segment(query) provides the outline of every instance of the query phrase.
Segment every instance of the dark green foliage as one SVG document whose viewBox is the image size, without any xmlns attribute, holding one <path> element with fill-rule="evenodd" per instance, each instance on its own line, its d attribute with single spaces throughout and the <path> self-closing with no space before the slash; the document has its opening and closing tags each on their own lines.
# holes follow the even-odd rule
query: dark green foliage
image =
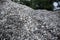
<svg viewBox="0 0 60 40">
<path fill-rule="evenodd" d="M 19 2 L 18 3 L 26 5 L 34 9 L 43 9 L 52 10 L 53 9 L 53 5 L 52 5 L 54 0 L 34 0 L 26 1 L 28 0 L 23 0 L 17 1 L 19 0 L 14 0 L 15 2 Z M 12 0 L 12 1 L 13 1 L 13 0 Z"/>
</svg>

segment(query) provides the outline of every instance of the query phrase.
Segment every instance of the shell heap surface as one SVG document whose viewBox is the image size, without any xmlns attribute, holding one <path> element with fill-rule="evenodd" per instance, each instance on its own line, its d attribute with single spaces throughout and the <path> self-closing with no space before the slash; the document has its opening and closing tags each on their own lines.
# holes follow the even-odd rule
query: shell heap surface
<svg viewBox="0 0 60 40">
<path fill-rule="evenodd" d="M 58 13 L 52 12 L 51 11 L 46 11 L 46 10 L 34 10 L 24 5 L 18 4 L 13 2 L 5 2 L 5 3 L 4 2 L 2 6 L 0 6 L 0 40 L 60 40 L 60 17 Z M 3 7 L 2 6 L 3 6 Z M 2 7 L 2 8 L 1 8 Z"/>
</svg>

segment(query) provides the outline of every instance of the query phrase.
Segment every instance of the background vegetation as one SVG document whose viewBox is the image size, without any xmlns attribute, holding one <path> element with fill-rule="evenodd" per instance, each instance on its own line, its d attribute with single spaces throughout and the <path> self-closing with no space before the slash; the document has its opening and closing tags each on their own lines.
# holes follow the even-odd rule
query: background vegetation
<svg viewBox="0 0 60 40">
<path fill-rule="evenodd" d="M 21 4 L 26 5 L 34 9 L 42 9 L 53 10 L 53 2 L 56 0 L 11 0 L 13 1 Z"/>
</svg>

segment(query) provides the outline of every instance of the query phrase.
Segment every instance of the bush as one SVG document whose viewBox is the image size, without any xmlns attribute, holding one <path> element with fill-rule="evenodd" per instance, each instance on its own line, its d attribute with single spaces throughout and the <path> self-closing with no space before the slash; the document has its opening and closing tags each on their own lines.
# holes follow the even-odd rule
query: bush
<svg viewBox="0 0 60 40">
<path fill-rule="evenodd" d="M 26 5 L 34 9 L 43 9 L 52 10 L 53 9 L 53 5 L 52 4 L 54 0 L 28 0 L 30 1 L 26 0 L 18 0 L 20 1 L 16 0 L 11 0 L 17 2 L 18 3 Z"/>
</svg>

